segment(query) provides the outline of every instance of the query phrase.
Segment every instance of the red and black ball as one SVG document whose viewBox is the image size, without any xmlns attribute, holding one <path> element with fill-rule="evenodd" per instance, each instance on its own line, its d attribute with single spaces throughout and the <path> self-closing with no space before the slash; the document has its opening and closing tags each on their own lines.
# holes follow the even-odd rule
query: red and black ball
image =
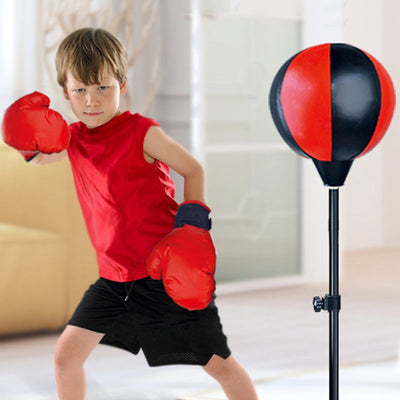
<svg viewBox="0 0 400 400">
<path fill-rule="evenodd" d="M 313 159 L 325 184 L 329 186 L 342 186 L 354 159 L 367 153 L 377 145 L 384 135 L 391 121 L 395 104 L 395 94 L 393 84 L 389 75 L 383 66 L 372 56 L 366 52 L 347 44 L 323 44 L 308 48 L 298 53 L 283 64 L 274 78 L 269 95 L 270 110 L 275 124 L 281 136 L 292 149 L 302 156 Z"/>
</svg>

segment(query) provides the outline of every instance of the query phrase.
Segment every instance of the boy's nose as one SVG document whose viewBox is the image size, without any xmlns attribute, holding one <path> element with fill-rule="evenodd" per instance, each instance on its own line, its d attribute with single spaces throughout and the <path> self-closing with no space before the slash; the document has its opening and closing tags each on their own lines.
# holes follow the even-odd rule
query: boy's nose
<svg viewBox="0 0 400 400">
<path fill-rule="evenodd" d="M 88 92 L 86 98 L 86 105 L 90 107 L 97 106 L 99 104 L 97 96 L 95 94 L 91 93 Z"/>
</svg>

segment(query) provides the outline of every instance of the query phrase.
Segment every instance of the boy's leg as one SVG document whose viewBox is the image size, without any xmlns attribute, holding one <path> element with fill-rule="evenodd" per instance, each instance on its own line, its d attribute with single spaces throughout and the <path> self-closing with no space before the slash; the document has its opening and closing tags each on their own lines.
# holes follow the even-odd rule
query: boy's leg
<svg viewBox="0 0 400 400">
<path fill-rule="evenodd" d="M 216 380 L 221 386 L 224 392 L 227 396 L 229 400 L 258 400 L 258 398 L 252 380 L 244 369 L 232 355 L 225 359 L 214 354 L 207 364 L 203 368 L 206 372 Z"/>
<path fill-rule="evenodd" d="M 104 334 L 95 332 L 71 325 L 67 325 L 57 342 L 55 352 L 55 374 L 58 396 L 59 400 L 85 400 L 86 384 L 85 373 L 83 367 L 85 361 L 94 348 L 101 340 Z"/>
</svg>

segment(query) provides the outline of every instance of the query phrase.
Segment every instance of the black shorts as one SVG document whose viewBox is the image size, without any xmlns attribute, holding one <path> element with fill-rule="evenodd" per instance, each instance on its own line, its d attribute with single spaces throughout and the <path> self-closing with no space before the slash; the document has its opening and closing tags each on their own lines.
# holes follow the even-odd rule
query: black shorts
<svg viewBox="0 0 400 400">
<path fill-rule="evenodd" d="M 214 353 L 226 359 L 231 353 L 227 344 L 227 339 L 223 332 L 214 299 L 208 307 L 202 310 L 190 311 L 183 308 L 173 302 L 166 292 L 162 281 L 154 280 L 149 277 L 131 282 L 116 282 L 102 278 L 98 280 L 88 288 L 68 324 L 105 334 L 100 343 L 117 347 L 137 354 L 141 348 L 150 366 L 157 366 L 173 364 L 183 364 L 206 365 Z"/>
</svg>

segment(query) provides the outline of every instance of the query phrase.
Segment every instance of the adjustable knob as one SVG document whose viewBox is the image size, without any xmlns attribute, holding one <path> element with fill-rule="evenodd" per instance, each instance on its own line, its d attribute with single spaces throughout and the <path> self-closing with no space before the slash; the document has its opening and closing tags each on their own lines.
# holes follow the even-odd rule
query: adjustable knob
<svg viewBox="0 0 400 400">
<path fill-rule="evenodd" d="M 324 310 L 324 303 L 325 303 L 324 299 L 318 296 L 317 296 L 313 298 L 313 303 L 314 311 L 316 312 L 320 312 L 323 308 Z"/>
</svg>

